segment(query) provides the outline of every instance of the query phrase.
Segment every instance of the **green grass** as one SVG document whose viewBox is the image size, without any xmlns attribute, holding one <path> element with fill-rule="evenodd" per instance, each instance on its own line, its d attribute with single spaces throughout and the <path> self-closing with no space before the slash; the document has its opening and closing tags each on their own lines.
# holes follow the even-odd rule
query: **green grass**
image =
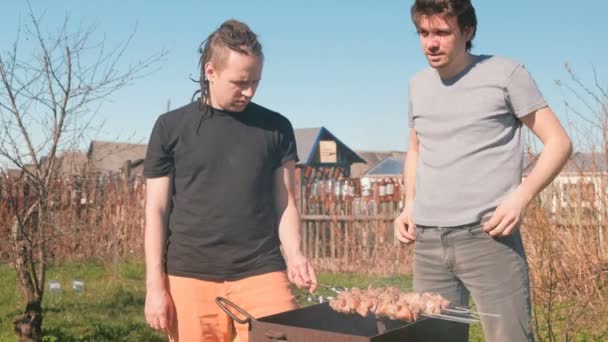
<svg viewBox="0 0 608 342">
<path fill-rule="evenodd" d="M 44 320 L 43 325 L 44 341 L 70 342 L 75 341 L 167 341 L 165 337 L 148 328 L 143 316 L 144 294 L 144 264 L 127 263 L 118 265 L 118 277 L 114 276 L 112 271 L 101 264 L 93 262 L 87 262 L 48 268 L 47 280 L 59 280 L 63 290 L 59 293 L 53 293 L 46 289 L 43 305 Z M 0 291 L 0 341 L 16 341 L 12 325 L 12 318 L 22 310 L 21 298 L 16 283 L 14 271 L 5 265 L 0 270 L 0 281 L 3 285 Z M 85 281 L 85 290 L 79 294 L 71 288 L 73 278 Z"/>
<path fill-rule="evenodd" d="M 63 288 L 61 293 L 48 292 L 48 285 L 43 304 L 44 316 L 43 327 L 44 341 L 50 342 L 101 341 L 167 341 L 166 337 L 153 331 L 146 325 L 143 314 L 144 298 L 144 265 L 140 263 L 123 263 L 114 268 L 95 262 L 84 262 L 52 267 L 47 271 L 47 281 L 58 280 Z M 7 266 L 0 266 L 0 312 L 0 342 L 16 340 L 12 325 L 12 318 L 22 310 L 21 299 L 16 282 L 14 271 Z M 412 291 L 412 278 L 402 276 L 394 277 L 380 277 L 346 273 L 342 274 L 320 273 L 318 282 L 329 286 L 356 287 L 365 288 L 369 285 L 376 287 L 395 286 L 405 291 Z M 473 324 L 471 328 L 470 341 L 484 341 L 480 324 Z M 85 290 L 79 294 L 71 288 L 73 278 L 85 281 Z M 293 289 L 301 305 L 311 305 L 306 292 Z M 331 289 L 320 287 L 314 297 L 321 296 L 325 297 L 335 295 Z"/>
</svg>

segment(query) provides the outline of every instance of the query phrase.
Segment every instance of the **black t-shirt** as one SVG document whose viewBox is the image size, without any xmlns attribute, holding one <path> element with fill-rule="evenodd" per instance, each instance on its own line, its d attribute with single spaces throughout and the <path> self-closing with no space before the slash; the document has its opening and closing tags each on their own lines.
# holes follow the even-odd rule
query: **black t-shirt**
<svg viewBox="0 0 608 342">
<path fill-rule="evenodd" d="M 166 258 L 167 273 L 171 275 L 213 280 L 231 280 L 285 269 L 285 263 L 280 251 L 280 241 L 278 237 L 278 221 L 275 211 L 273 192 L 273 175 L 275 170 L 289 160 L 298 161 L 294 132 L 289 120 L 277 113 L 251 102 L 243 112 L 236 113 L 211 109 L 212 114 L 202 121 L 203 113 L 199 101 L 161 115 L 157 120 L 151 135 L 144 164 L 144 176 L 148 178 L 171 176 L 173 181 L 172 206 L 169 219 Z"/>
</svg>

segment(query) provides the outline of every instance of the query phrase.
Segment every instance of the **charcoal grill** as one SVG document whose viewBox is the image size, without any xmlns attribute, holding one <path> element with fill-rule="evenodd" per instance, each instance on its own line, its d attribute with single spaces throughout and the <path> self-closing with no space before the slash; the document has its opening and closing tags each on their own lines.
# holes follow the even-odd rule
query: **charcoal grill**
<svg viewBox="0 0 608 342">
<path fill-rule="evenodd" d="M 469 325 L 465 323 L 424 317 L 412 323 L 371 315 L 365 317 L 355 314 L 344 314 L 336 312 L 326 303 L 318 304 L 256 319 L 237 305 L 222 297 L 218 297 L 215 302 L 236 322 L 249 325 L 249 342 L 287 341 L 292 342 L 384 342 L 401 341 L 408 342 L 431 341 L 448 341 L 463 342 L 468 341 L 468 335 Z M 235 311 L 241 314 L 246 318 L 240 318 L 235 315 Z"/>
</svg>

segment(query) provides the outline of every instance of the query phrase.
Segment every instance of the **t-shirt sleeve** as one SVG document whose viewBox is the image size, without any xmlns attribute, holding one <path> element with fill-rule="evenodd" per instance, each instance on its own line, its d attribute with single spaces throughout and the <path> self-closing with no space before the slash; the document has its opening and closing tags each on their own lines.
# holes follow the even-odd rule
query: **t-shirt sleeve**
<svg viewBox="0 0 608 342">
<path fill-rule="evenodd" d="M 506 90 L 506 97 L 508 104 L 516 117 L 520 118 L 529 114 L 539 109 L 548 106 L 543 96 L 536 83 L 524 65 L 519 64 L 510 76 L 507 83 Z"/>
<path fill-rule="evenodd" d="M 297 149 L 295 136 L 293 128 L 289 120 L 285 120 L 281 126 L 278 132 L 278 147 L 277 164 L 275 168 L 277 168 L 281 166 L 288 161 L 294 160 L 297 163 L 299 160 L 297 153 Z"/>
<path fill-rule="evenodd" d="M 145 156 L 143 175 L 147 178 L 156 178 L 166 176 L 172 174 L 174 170 L 174 163 L 173 156 L 167 137 L 168 133 L 161 117 L 159 117 L 154 126 L 147 147 L 146 158 Z"/>
<path fill-rule="evenodd" d="M 408 87 L 408 127 L 410 128 L 414 128 L 415 126 L 414 120 L 413 117 L 413 111 L 411 93 L 411 82 L 410 85 Z"/>
</svg>

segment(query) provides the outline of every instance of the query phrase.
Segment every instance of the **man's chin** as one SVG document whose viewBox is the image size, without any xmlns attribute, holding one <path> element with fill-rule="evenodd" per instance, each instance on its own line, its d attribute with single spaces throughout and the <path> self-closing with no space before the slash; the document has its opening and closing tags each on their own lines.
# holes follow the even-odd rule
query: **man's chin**
<svg viewBox="0 0 608 342">
<path fill-rule="evenodd" d="M 439 69 L 443 67 L 447 64 L 445 61 L 436 61 L 428 60 L 429 64 L 432 68 Z"/>
<path fill-rule="evenodd" d="M 235 112 L 241 112 L 245 110 L 248 104 L 249 103 L 235 103 L 231 105 L 230 111 Z"/>
</svg>

